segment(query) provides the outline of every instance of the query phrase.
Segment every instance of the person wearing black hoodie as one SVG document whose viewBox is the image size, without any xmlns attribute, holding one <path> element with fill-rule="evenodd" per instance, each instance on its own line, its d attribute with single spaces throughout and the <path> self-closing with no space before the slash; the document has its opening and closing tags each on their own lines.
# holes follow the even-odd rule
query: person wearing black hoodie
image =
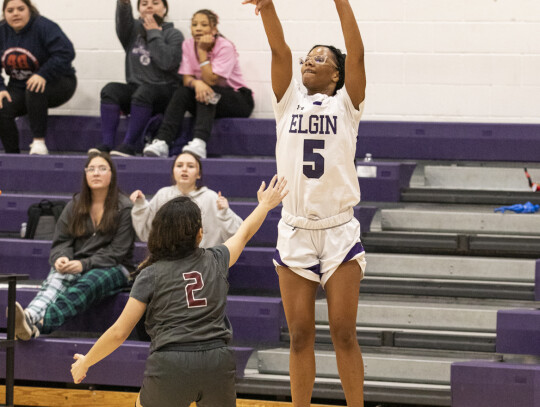
<svg viewBox="0 0 540 407">
<path fill-rule="evenodd" d="M 6 153 L 19 153 L 19 136 L 15 121 L 16 117 L 27 114 L 34 142 L 30 145 L 30 154 L 48 154 L 45 139 L 47 131 L 48 108 L 60 106 L 68 101 L 74 94 L 77 84 L 75 73 L 72 63 L 75 57 L 75 52 L 71 42 L 56 23 L 40 15 L 30 0 L 3 0 L 3 19 L 0 23 L 0 51 L 2 68 L 9 77 L 7 87 L 0 75 L 0 139 Z"/>
</svg>

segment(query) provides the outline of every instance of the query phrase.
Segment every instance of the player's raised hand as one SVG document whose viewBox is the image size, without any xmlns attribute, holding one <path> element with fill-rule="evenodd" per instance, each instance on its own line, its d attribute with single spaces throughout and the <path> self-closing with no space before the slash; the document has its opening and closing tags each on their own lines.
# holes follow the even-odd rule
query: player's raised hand
<svg viewBox="0 0 540 407">
<path fill-rule="evenodd" d="M 260 205 L 265 206 L 268 210 L 272 209 L 278 205 L 288 193 L 289 191 L 285 189 L 287 182 L 284 177 L 278 178 L 276 174 L 270 182 L 267 188 L 265 182 L 263 181 L 257 193 L 258 200 Z"/>
<path fill-rule="evenodd" d="M 261 10 L 267 6 L 267 5 L 272 4 L 272 0 L 245 0 L 241 3 L 244 4 L 252 4 L 256 6 L 255 9 L 255 15 L 259 15 Z"/>
</svg>

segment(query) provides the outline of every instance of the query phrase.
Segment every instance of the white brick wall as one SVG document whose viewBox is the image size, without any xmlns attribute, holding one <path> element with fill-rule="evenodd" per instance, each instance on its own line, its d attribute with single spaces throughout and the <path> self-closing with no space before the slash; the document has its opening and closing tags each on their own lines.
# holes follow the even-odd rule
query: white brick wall
<svg viewBox="0 0 540 407">
<path fill-rule="evenodd" d="M 365 41 L 368 83 L 365 119 L 374 120 L 507 122 L 540 123 L 540 0 L 351 0 Z M 71 102 L 55 110 L 60 114 L 97 115 L 99 110 L 99 90 L 107 81 L 124 79 L 123 53 L 114 31 L 114 16 L 115 0 L 34 0 L 42 14 L 59 23 L 74 43 L 77 51 L 76 65 L 80 85 Z M 252 6 L 241 6 L 241 0 L 169 1 L 171 9 L 169 18 L 188 38 L 190 17 L 197 8 L 209 7 L 221 16 L 220 30 L 237 45 L 246 79 L 257 95 L 254 117 L 272 117 L 270 79 L 270 54 L 260 19 L 254 15 Z M 330 43 L 343 48 L 340 27 L 332 0 L 274 0 L 283 23 L 286 37 L 295 57 L 302 56 L 315 42 Z"/>
</svg>

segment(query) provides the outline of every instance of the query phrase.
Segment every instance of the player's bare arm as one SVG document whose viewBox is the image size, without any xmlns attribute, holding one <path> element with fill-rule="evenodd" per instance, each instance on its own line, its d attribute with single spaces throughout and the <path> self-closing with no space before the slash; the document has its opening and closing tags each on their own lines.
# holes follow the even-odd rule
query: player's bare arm
<svg viewBox="0 0 540 407">
<path fill-rule="evenodd" d="M 236 233 L 223 244 L 229 249 L 230 255 L 229 267 L 235 264 L 246 244 L 258 230 L 264 221 L 269 211 L 278 205 L 288 193 L 286 189 L 287 182 L 283 177 L 278 179 L 276 174 L 266 188 L 264 180 L 257 193 L 259 204 L 249 216 L 243 222 Z"/>
<path fill-rule="evenodd" d="M 354 13 L 348 0 L 334 0 L 335 5 L 340 19 L 347 52 L 347 57 L 345 63 L 345 87 L 356 109 L 365 98 L 366 78 L 364 60 L 364 47 L 359 28 L 355 18 Z"/>
<path fill-rule="evenodd" d="M 272 0 L 246 0 L 242 4 L 254 4 L 256 7 L 255 12 L 261 15 L 264 27 L 272 53 L 271 78 L 273 90 L 278 102 L 279 102 L 285 93 L 292 79 L 292 53 L 285 39 L 282 26 L 276 11 Z"/>
</svg>

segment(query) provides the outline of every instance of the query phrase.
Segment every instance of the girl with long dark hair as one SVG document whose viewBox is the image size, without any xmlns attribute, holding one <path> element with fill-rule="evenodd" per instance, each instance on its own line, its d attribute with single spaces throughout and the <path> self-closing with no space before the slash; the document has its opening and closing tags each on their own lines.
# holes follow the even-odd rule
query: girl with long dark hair
<svg viewBox="0 0 540 407">
<path fill-rule="evenodd" d="M 85 165 L 81 191 L 67 204 L 57 223 L 49 259 L 51 270 L 38 293 L 25 310 L 16 302 L 16 337 L 25 340 L 54 331 L 69 319 L 82 312 L 104 298 L 115 294 L 127 285 L 129 274 L 134 269 L 132 261 L 133 247 L 135 235 L 131 221 L 131 203 L 128 197 L 120 193 L 117 186 L 116 168 L 108 155 L 104 153 L 91 153 Z"/>
</svg>

